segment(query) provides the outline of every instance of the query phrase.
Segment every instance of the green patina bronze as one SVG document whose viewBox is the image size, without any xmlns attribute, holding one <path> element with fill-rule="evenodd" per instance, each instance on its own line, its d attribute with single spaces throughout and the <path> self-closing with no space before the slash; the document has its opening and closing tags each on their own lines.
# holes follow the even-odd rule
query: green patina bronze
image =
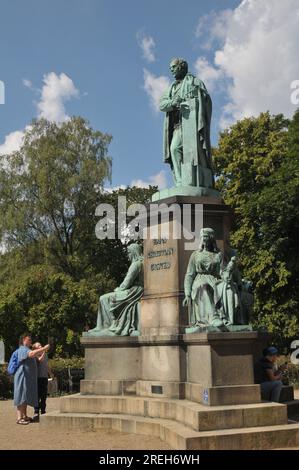
<svg viewBox="0 0 299 470">
<path fill-rule="evenodd" d="M 250 283 L 242 279 L 238 269 L 236 256 L 232 256 L 228 264 L 224 266 L 222 253 L 217 248 L 215 237 L 214 230 L 210 228 L 202 228 L 200 235 L 200 242 L 199 249 L 191 254 L 184 282 L 185 296 L 183 306 L 188 306 L 189 312 L 189 322 L 190 326 L 186 329 L 187 333 L 209 329 L 212 330 L 234 330 L 251 329 L 248 324 L 250 311 L 252 306 L 253 297 L 250 291 Z"/>
<path fill-rule="evenodd" d="M 98 311 L 97 324 L 95 328 L 83 334 L 85 336 L 139 336 L 140 300 L 143 293 L 143 262 L 142 247 L 135 242 L 128 247 L 128 256 L 131 262 L 130 266 L 124 280 L 120 286 L 116 288 L 114 292 L 105 294 L 100 297 Z"/>
<path fill-rule="evenodd" d="M 212 102 L 204 83 L 198 78 L 188 72 L 188 63 L 183 59 L 176 58 L 171 61 L 170 68 L 175 80 L 171 86 L 162 97 L 160 101 L 160 110 L 165 113 L 164 130 L 164 161 L 171 165 L 175 186 L 174 188 L 161 191 L 153 197 L 153 201 L 171 195 L 219 196 L 219 192 L 214 189 L 214 179 L 212 163 L 210 136 L 210 129 L 212 110 Z"/>
</svg>

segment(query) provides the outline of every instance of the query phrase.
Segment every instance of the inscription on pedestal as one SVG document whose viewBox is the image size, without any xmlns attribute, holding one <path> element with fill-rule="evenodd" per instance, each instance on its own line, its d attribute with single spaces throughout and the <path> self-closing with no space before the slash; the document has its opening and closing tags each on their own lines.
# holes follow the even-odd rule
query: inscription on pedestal
<svg viewBox="0 0 299 470">
<path fill-rule="evenodd" d="M 171 265 L 171 263 L 167 262 L 163 262 L 161 263 L 153 264 L 151 265 L 151 269 L 152 271 L 156 271 L 162 269 L 170 269 Z"/>
<path fill-rule="evenodd" d="M 170 238 L 161 237 L 154 239 L 145 241 L 144 248 L 144 256 L 145 262 L 144 266 L 145 276 L 145 293 L 165 293 L 173 291 L 177 289 L 177 277 L 178 273 L 176 272 L 177 266 L 177 241 Z"/>
<path fill-rule="evenodd" d="M 164 248 L 160 249 L 155 249 L 151 251 L 148 252 L 147 257 L 148 259 L 173 256 L 175 251 L 173 247 L 169 247 L 165 246 Z M 162 262 L 152 263 L 151 266 L 151 271 L 158 271 L 162 269 L 170 269 L 171 267 L 171 261 L 164 261 Z M 154 248 L 167 244 L 168 240 L 166 238 L 162 238 L 160 239 L 154 239 L 153 242 Z"/>
<path fill-rule="evenodd" d="M 173 240 L 172 238 L 166 238 L 162 237 L 146 241 L 144 247 L 144 261 L 145 283 L 145 293 L 151 292 L 152 293 L 157 293 L 170 292 L 177 289 L 177 255 L 178 257 L 177 248 L 177 240 Z"/>
</svg>

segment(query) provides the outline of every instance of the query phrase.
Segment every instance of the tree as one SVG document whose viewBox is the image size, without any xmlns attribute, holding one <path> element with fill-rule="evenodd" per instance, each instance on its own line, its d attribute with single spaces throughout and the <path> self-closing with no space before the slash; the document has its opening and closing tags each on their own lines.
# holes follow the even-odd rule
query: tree
<svg viewBox="0 0 299 470">
<path fill-rule="evenodd" d="M 25 331 L 30 331 L 33 335 L 33 339 L 46 344 L 49 340 L 54 344 L 50 353 L 66 356 L 80 353 L 80 337 L 85 328 L 93 326 L 96 315 L 98 300 L 98 296 L 115 288 L 115 283 L 99 274 L 93 281 L 83 279 L 78 282 L 74 281 L 68 274 L 54 272 L 53 268 L 42 265 L 32 267 L 16 276 L 14 280 L 0 286 L 0 314 L 1 334 L 10 353 L 16 346 L 20 335 Z"/>
<path fill-rule="evenodd" d="M 79 117 L 74 117 L 60 126 L 45 120 L 35 121 L 27 132 L 21 149 L 11 155 L 1 157 L 0 182 L 0 230 L 5 249 L 0 256 L 0 331 L 8 350 L 14 348 L 21 333 L 29 329 L 35 337 L 45 343 L 50 336 L 54 341 L 56 354 L 64 355 L 78 354 L 80 350 L 79 338 L 87 323 L 91 328 L 95 323 L 99 296 L 114 289 L 122 280 L 127 270 L 126 242 L 117 238 L 113 240 L 97 240 L 95 233 L 97 218 L 94 212 L 100 203 L 109 203 L 117 210 L 118 196 L 126 196 L 127 204 L 148 202 L 156 187 L 118 189 L 111 193 L 104 190 L 104 185 L 111 175 L 111 159 L 108 155 L 108 146 L 112 137 L 91 129 L 86 121 Z"/>
<path fill-rule="evenodd" d="M 91 129 L 86 121 L 78 116 L 73 118 L 59 126 L 55 123 L 44 120 L 33 121 L 32 125 L 26 133 L 22 147 L 11 155 L 2 157 L 2 167 L 0 173 L 0 208 L 1 234 L 7 249 L 38 243 L 43 245 L 43 250 L 50 263 L 67 273 L 78 278 L 79 272 L 90 267 L 90 234 L 95 224 L 94 214 L 95 208 L 101 201 L 101 190 L 105 182 L 111 175 L 111 159 L 107 154 L 108 146 L 111 140 L 110 136 Z"/>
<path fill-rule="evenodd" d="M 115 240 L 97 240 L 95 256 L 101 262 L 101 273 L 105 269 L 106 275 L 114 279 L 119 283 L 122 281 L 124 274 L 127 270 L 129 265 L 126 250 L 127 245 L 131 240 L 124 238 L 120 238 L 120 234 L 121 230 L 118 226 L 118 220 L 116 217 L 115 224 L 115 232 L 117 236 Z M 118 201 L 119 197 L 125 197 L 127 208 L 135 203 L 146 205 L 151 201 L 152 194 L 157 191 L 157 186 L 150 186 L 149 188 L 129 187 L 123 189 L 121 188 L 105 194 L 102 201 L 111 205 L 117 215 Z M 126 217 L 126 222 L 129 223 L 132 218 Z"/>
<path fill-rule="evenodd" d="M 218 188 L 222 191 L 225 202 L 235 210 L 235 221 L 231 237 L 231 243 L 238 251 L 245 276 L 253 281 L 255 288 L 255 323 L 259 326 L 264 326 L 275 335 L 277 341 L 286 344 L 299 333 L 299 298 L 298 293 L 299 253 L 297 239 L 299 224 L 299 147 L 298 143 L 299 127 L 299 115 L 297 111 L 291 123 L 281 115 L 272 116 L 268 113 L 262 113 L 258 118 L 245 118 L 221 133 L 218 146 L 215 150 L 215 162 Z"/>
</svg>

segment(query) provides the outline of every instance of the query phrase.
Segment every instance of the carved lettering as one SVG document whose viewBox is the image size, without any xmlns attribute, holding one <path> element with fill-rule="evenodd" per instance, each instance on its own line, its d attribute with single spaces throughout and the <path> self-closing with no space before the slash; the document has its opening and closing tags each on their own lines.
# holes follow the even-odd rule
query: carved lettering
<svg viewBox="0 0 299 470">
<path fill-rule="evenodd" d="M 168 240 L 165 238 L 161 238 L 159 239 L 155 239 L 153 240 L 153 244 L 156 245 L 166 244 Z"/>
<path fill-rule="evenodd" d="M 151 266 L 151 270 L 154 271 L 160 270 L 163 269 L 170 269 L 171 265 L 171 263 L 169 262 L 160 262 L 162 263 L 152 264 Z"/>
<path fill-rule="evenodd" d="M 170 256 L 174 254 L 174 249 L 172 248 L 166 248 L 166 249 L 155 251 L 150 251 L 147 255 L 148 258 L 151 258 L 163 256 Z"/>
</svg>

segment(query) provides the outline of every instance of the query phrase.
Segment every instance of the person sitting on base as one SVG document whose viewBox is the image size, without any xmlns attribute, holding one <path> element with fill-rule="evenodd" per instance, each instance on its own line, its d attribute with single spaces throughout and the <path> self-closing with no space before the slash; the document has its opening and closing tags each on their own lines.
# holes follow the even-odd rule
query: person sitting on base
<svg viewBox="0 0 299 470">
<path fill-rule="evenodd" d="M 276 347 L 272 346 L 263 350 L 263 356 L 255 365 L 255 383 L 259 383 L 261 388 L 261 395 L 263 400 L 275 402 L 279 402 L 281 390 L 283 385 L 282 380 L 282 372 L 286 369 L 286 365 L 283 365 L 277 368 L 276 369 L 276 364 L 278 356 L 278 351 Z"/>
</svg>

